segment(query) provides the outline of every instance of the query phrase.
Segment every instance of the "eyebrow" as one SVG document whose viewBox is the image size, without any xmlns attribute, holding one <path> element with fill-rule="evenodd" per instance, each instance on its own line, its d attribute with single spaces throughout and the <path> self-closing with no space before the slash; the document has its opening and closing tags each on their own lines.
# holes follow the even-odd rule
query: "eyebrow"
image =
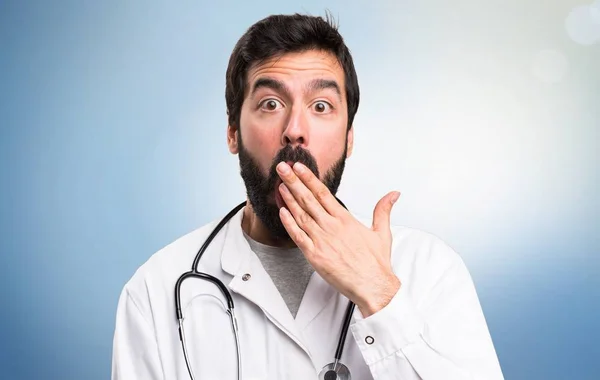
<svg viewBox="0 0 600 380">
<path fill-rule="evenodd" d="M 338 84 L 335 80 L 320 79 L 316 79 L 312 81 L 307 85 L 307 90 L 310 92 L 315 92 L 320 90 L 331 89 L 336 93 L 340 102 L 342 101 L 341 96 L 341 92 L 340 88 Z"/>
<path fill-rule="evenodd" d="M 291 96 L 291 92 L 287 86 L 281 81 L 272 78 L 264 77 L 256 80 L 252 87 L 251 96 L 252 96 L 261 88 L 267 88 L 281 93 L 290 99 Z M 332 89 L 337 95 L 339 100 L 342 101 L 341 96 L 341 90 L 338 84 L 335 80 L 321 79 L 313 79 L 306 87 L 307 92 L 314 92 L 326 89 Z"/>
<path fill-rule="evenodd" d="M 251 95 L 252 96 L 261 88 L 266 88 L 271 89 L 275 91 L 280 92 L 289 97 L 291 92 L 283 82 L 272 78 L 265 77 L 263 78 L 259 78 L 253 85 Z"/>
</svg>

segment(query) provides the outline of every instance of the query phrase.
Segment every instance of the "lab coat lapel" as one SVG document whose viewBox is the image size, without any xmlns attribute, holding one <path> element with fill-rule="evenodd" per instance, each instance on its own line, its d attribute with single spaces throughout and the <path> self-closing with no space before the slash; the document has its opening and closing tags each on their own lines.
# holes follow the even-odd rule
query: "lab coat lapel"
<svg viewBox="0 0 600 380">
<path fill-rule="evenodd" d="M 304 343 L 299 329 L 281 295 L 258 258 L 251 249 L 243 234 L 241 227 L 244 208 L 229 221 L 221 256 L 222 269 L 234 277 L 228 285 L 232 291 L 244 297 L 261 308 L 270 321 L 285 333 L 301 347 L 310 356 L 308 349 Z"/>
<path fill-rule="evenodd" d="M 338 293 L 335 288 L 330 285 L 316 272 L 314 272 L 310 279 L 296 316 L 296 321 L 298 328 L 302 331 L 315 319 L 333 298 Z"/>
</svg>

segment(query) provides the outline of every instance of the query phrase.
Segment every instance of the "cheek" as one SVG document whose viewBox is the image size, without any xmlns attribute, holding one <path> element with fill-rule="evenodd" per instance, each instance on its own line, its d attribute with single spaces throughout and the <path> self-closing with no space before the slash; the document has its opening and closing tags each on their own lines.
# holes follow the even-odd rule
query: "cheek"
<svg viewBox="0 0 600 380">
<path fill-rule="evenodd" d="M 325 155 L 321 157 L 323 157 L 322 164 L 319 165 L 320 171 L 321 176 L 325 175 L 341 157 L 343 152 L 343 147 L 339 146 L 341 147 L 334 149 L 329 149 L 325 151 Z"/>
<path fill-rule="evenodd" d="M 346 133 L 341 133 L 337 130 L 330 130 L 328 131 L 320 131 L 316 134 L 312 136 L 312 147 L 311 151 L 320 152 L 318 162 L 320 170 L 323 174 L 330 169 L 340 159 L 343 154 L 346 141 Z"/>
<path fill-rule="evenodd" d="M 248 123 L 242 125 L 242 136 L 244 149 L 249 153 L 259 166 L 263 174 L 267 174 L 271 167 L 273 158 L 277 153 L 280 148 L 279 140 L 280 136 L 265 128 L 256 128 L 256 126 Z"/>
<path fill-rule="evenodd" d="M 269 151 L 269 147 L 278 145 L 281 137 L 280 129 L 281 121 L 277 115 L 268 115 L 249 111 L 243 109 L 240 122 L 243 136 L 244 143 L 248 142 L 249 143 L 244 145 L 252 145 L 254 149 L 259 149 Z"/>
</svg>

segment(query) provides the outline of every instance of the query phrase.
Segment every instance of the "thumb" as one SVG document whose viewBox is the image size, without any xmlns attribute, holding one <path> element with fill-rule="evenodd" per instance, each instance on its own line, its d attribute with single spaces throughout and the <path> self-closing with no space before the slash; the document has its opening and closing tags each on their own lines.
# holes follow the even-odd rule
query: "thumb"
<svg viewBox="0 0 600 380">
<path fill-rule="evenodd" d="M 392 208 L 394 204 L 398 199 L 400 195 L 400 192 L 394 191 L 387 194 L 382 198 L 379 201 L 376 205 L 373 213 L 373 217 L 372 230 L 379 232 L 384 232 L 389 231 L 390 227 L 390 216 Z"/>
</svg>

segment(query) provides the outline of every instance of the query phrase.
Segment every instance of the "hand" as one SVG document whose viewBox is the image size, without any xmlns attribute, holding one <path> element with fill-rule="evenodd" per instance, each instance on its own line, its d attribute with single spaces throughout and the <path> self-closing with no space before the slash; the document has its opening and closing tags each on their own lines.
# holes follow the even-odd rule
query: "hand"
<svg viewBox="0 0 600 380">
<path fill-rule="evenodd" d="M 279 190 L 287 206 L 280 209 L 280 218 L 290 237 L 302 251 L 315 270 L 329 283 L 348 298 L 355 303 L 365 318 L 375 313 L 387 305 L 401 286 L 400 280 L 393 273 L 391 265 L 391 249 L 392 237 L 390 227 L 390 215 L 393 205 L 399 197 L 400 192 L 391 192 L 379 200 L 374 210 L 372 227 L 368 228 L 353 217 L 337 200 L 323 183 L 305 166 L 300 163 L 295 163 L 292 170 L 287 163 L 283 162 L 277 165 L 277 170 L 283 182 L 280 186 Z"/>
</svg>

